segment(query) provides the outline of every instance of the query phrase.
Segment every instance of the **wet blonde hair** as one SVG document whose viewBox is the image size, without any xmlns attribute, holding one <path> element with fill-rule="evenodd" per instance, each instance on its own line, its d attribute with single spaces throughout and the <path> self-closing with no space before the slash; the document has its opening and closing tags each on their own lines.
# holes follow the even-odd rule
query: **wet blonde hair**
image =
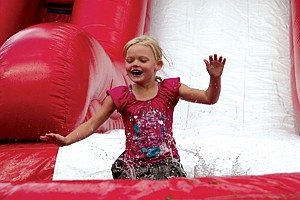
<svg viewBox="0 0 300 200">
<path fill-rule="evenodd" d="M 162 49 L 157 41 L 153 38 L 145 35 L 141 36 L 134 38 L 125 44 L 125 45 L 123 49 L 123 55 L 125 59 L 128 49 L 132 46 L 136 44 L 143 45 L 151 48 L 152 51 L 154 55 L 155 60 L 158 62 L 158 61 L 162 61 L 162 59 L 164 56 L 163 50 Z M 156 76 L 155 79 L 157 81 L 162 81 L 162 78 L 158 76 Z"/>
</svg>

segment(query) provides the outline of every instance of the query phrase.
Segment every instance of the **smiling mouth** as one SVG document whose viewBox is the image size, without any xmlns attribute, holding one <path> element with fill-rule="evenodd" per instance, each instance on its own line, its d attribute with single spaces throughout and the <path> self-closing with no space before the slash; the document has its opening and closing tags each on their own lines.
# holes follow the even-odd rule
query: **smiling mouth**
<svg viewBox="0 0 300 200">
<path fill-rule="evenodd" d="M 143 74 L 143 72 L 139 70 L 133 70 L 132 69 L 131 74 L 135 76 L 139 76 L 139 75 Z"/>
</svg>

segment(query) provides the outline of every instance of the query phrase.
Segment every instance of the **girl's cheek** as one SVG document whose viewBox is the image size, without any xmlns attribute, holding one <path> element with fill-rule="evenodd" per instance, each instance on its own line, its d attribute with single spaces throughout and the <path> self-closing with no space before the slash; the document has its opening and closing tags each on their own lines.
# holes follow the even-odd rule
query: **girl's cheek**
<svg viewBox="0 0 300 200">
<path fill-rule="evenodd" d="M 129 64 L 125 64 L 125 69 L 127 72 L 130 71 L 131 68 Z"/>
</svg>

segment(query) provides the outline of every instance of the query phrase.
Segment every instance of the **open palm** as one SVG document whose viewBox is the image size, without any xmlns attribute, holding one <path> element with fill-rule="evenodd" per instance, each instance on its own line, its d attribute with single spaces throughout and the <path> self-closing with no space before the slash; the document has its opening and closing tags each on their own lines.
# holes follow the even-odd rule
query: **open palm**
<svg viewBox="0 0 300 200">
<path fill-rule="evenodd" d="M 40 136 L 40 139 L 47 142 L 55 144 L 59 146 L 65 146 L 66 144 L 66 142 L 65 137 L 58 134 L 50 133 L 47 134 L 43 136 Z"/>
<path fill-rule="evenodd" d="M 204 61 L 206 65 L 207 70 L 210 76 L 217 78 L 221 76 L 223 71 L 224 66 L 226 62 L 226 58 L 224 58 L 221 56 L 218 58 L 217 54 L 214 54 L 214 56 L 209 55 L 209 61 L 205 59 L 204 60 Z"/>
</svg>

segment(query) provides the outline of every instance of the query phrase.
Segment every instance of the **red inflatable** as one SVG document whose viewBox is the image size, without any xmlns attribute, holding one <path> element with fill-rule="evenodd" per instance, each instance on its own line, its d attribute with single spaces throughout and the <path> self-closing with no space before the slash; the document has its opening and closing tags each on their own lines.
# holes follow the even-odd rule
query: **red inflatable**
<svg viewBox="0 0 300 200">
<path fill-rule="evenodd" d="M 127 181 L 114 181 L 110 180 L 104 181 L 74 181 L 68 182 L 64 181 L 56 182 L 32 182 L 16 185 L 9 183 L 0 183 L 0 197 L 6 200 L 15 199 L 38 199 L 48 200 L 57 199 L 70 199 L 74 200 L 89 199 L 143 199 L 147 200 L 160 199 L 219 199 L 224 200 L 239 199 L 273 199 L 296 200 L 300 198 L 299 186 L 300 174 L 278 174 L 276 175 L 269 175 L 258 177 L 224 177 L 220 178 L 216 177 L 211 177 L 199 179 L 174 179 L 162 181 L 149 181 L 145 180 L 139 181 L 135 180 Z"/>
<path fill-rule="evenodd" d="M 101 3 L 86 1 L 75 1 L 71 23 L 39 23 L 16 33 L 5 42 L 1 48 L 0 62 L 1 74 L 0 91 L 2 95 L 0 107 L 1 112 L 0 119 L 3 123 L 0 139 L 5 141 L 26 140 L 33 140 L 37 139 L 46 132 L 59 132 L 63 134 L 67 134 L 81 123 L 92 116 L 101 106 L 107 89 L 122 84 L 127 84 L 125 71 L 121 64 L 122 56 L 122 48 L 126 42 L 134 36 L 143 34 L 147 27 L 145 26 L 148 1 L 127 1 L 117 2 L 105 1 Z M 101 132 L 122 127 L 122 122 L 119 115 L 115 114 L 97 131 Z M 71 1 L 46 1 L 46 5 L 53 10 L 56 4 L 57 13 L 61 7 L 67 7 Z M 120 13 L 112 12 L 112 9 L 125 11 Z M 2 7 L 12 5 L 4 1 Z M 129 22 L 132 18 L 136 19 L 134 23 Z M 24 10 L 24 15 L 32 11 Z M 47 19 L 44 15 L 42 20 Z M 27 7 L 31 5 L 29 1 Z M 6 31 L 10 33 L 11 29 Z"/>
<path fill-rule="evenodd" d="M 0 52 L 0 111 L 1 130 L 0 141 L 5 142 L 36 141 L 47 132 L 58 132 L 62 134 L 66 134 L 80 124 L 91 117 L 100 107 L 108 89 L 115 86 L 127 84 L 127 80 L 123 66 L 122 46 L 130 39 L 148 30 L 147 13 L 151 5 L 147 0 L 135 1 L 130 0 L 122 1 L 89 1 L 79 0 L 75 1 L 69 0 L 34 0 L 14 1 L 0 0 L 1 20 L 0 28 L 2 38 Z M 43 169 L 48 170 L 47 166 L 52 166 L 52 174 L 57 151 L 57 147 L 49 147 L 53 153 L 47 156 L 49 163 L 41 160 L 43 153 L 36 149 L 44 149 L 45 143 L 32 144 L 27 142 L 21 145 L 17 143 L 18 149 L 14 150 L 14 145 L 10 143 L 10 149 L 4 144 L 1 149 L 2 155 L 1 162 L 6 164 L 0 166 L 2 171 L 12 170 L 8 174 L 2 174 L 2 181 L 12 181 L 12 173 L 16 173 L 13 181 L 38 180 L 42 179 L 31 174 L 42 174 Z M 97 132 L 102 132 L 123 127 L 120 116 L 115 112 L 111 117 Z M 27 163 L 30 157 L 35 157 L 40 166 L 20 174 L 18 173 L 24 169 L 28 168 Z M 20 151 L 26 151 L 15 166 L 15 154 Z M 134 23 L 130 22 L 133 17 L 135 19 Z M 46 180 L 52 180 L 48 175 Z"/>
<path fill-rule="evenodd" d="M 214 177 L 192 179 L 174 179 L 162 181 L 109 180 L 105 181 L 52 181 L 53 172 L 58 148 L 54 145 L 38 142 L 39 136 L 49 132 L 67 133 L 89 118 L 100 108 L 107 89 L 119 85 L 128 83 L 122 64 L 122 46 L 132 37 L 143 34 L 148 31 L 148 15 L 151 7 L 150 0 L 125 0 L 115 1 L 105 0 L 99 1 L 85 0 L 0 0 L 0 126 L 1 130 L 0 137 L 1 142 L 0 149 L 0 199 L 84 199 L 141 199 L 206 199 L 300 199 L 300 173 L 276 174 L 260 176 Z M 300 123 L 299 85 L 300 31 L 300 2 L 296 0 L 291 0 L 291 28 L 292 84 L 295 113 L 298 127 Z M 119 114 L 115 113 L 97 132 L 101 132 L 122 127 L 122 122 Z"/>
</svg>

